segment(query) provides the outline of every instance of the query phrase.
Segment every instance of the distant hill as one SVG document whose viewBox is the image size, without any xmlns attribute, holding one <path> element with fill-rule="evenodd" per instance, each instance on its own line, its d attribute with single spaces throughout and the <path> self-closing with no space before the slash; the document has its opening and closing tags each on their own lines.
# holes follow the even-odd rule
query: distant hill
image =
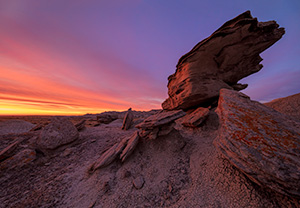
<svg viewBox="0 0 300 208">
<path fill-rule="evenodd" d="M 280 98 L 276 99 L 264 104 L 282 113 L 292 117 L 298 120 L 300 120 L 300 93 L 299 93 L 297 94 L 296 94 L 282 98 Z"/>
</svg>

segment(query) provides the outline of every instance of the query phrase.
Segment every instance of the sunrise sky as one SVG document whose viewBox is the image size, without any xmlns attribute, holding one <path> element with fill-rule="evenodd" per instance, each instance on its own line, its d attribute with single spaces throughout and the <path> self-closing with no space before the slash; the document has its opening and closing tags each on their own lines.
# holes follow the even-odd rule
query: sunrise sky
<svg viewBox="0 0 300 208">
<path fill-rule="evenodd" d="M 300 0 L 258 0 L 244 1 L 232 0 L 228 1 L 220 0 L 100 0 L 0 0 L 0 115 L 48 114 L 67 115 L 75 114 L 96 113 L 109 110 L 127 110 L 130 106 L 135 110 L 149 110 L 155 108 L 160 108 L 160 104 L 167 98 L 167 77 L 175 72 L 175 67 L 179 58 L 186 53 L 196 44 L 207 37 L 225 22 L 249 9 L 259 21 L 276 20 L 280 26 L 286 28 L 286 33 L 282 39 L 262 54 L 264 68 L 259 72 L 241 81 L 250 85 L 244 92 L 256 101 L 266 101 L 300 92 Z"/>
</svg>

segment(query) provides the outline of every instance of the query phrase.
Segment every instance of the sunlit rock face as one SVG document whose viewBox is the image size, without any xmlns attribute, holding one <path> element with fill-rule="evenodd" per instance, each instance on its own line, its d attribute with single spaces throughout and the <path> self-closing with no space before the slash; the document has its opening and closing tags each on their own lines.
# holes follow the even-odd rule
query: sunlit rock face
<svg viewBox="0 0 300 208">
<path fill-rule="evenodd" d="M 272 45 L 282 37 L 285 32 L 275 21 L 259 22 L 251 16 L 250 11 L 248 11 L 227 22 L 217 30 L 210 36 L 199 43 L 189 52 L 181 57 L 178 62 L 176 72 L 168 78 L 168 93 L 169 97 L 163 102 L 162 106 L 164 110 L 184 109 L 188 109 L 211 101 L 217 99 L 221 88 L 241 90 L 248 86 L 236 83 L 241 79 L 259 71 L 262 67 L 260 63 L 262 59 L 259 54 Z"/>
<path fill-rule="evenodd" d="M 235 166 L 247 175 L 251 180 L 260 185 L 267 187 L 284 194 L 300 198 L 300 123 L 290 119 L 286 116 L 258 102 L 250 100 L 248 96 L 233 90 L 221 89 L 217 111 L 219 116 L 220 124 L 219 134 L 214 143 L 217 148 L 222 154 L 226 158 Z"/>
</svg>

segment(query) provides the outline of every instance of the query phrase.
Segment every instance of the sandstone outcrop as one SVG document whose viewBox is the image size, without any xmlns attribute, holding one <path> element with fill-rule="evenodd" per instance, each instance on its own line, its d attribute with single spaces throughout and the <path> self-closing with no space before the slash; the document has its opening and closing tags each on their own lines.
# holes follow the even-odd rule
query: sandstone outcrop
<svg viewBox="0 0 300 208">
<path fill-rule="evenodd" d="M 78 139 L 79 135 L 78 131 L 71 121 L 63 117 L 52 118 L 50 125 L 49 123 L 45 128 L 44 127 L 37 142 L 39 148 L 44 149 L 55 149 L 60 146 L 70 143 Z"/>
<path fill-rule="evenodd" d="M 263 22 L 259 22 L 251 16 L 250 11 L 248 11 L 227 22 L 223 25 L 210 36 L 197 44 L 191 51 L 181 57 L 178 62 L 176 72 L 168 78 L 168 93 L 169 97 L 163 102 L 162 106 L 164 110 L 185 109 L 200 106 L 217 99 L 221 88 L 241 90 L 248 86 L 237 83 L 241 79 L 259 71 L 263 66 L 259 64 L 262 60 L 259 54 L 279 40 L 285 32 L 283 28 L 279 28 L 278 24 L 274 21 Z"/>
<path fill-rule="evenodd" d="M 139 141 L 140 138 L 139 133 L 137 130 L 131 137 L 128 141 L 126 146 L 124 150 L 122 152 L 120 156 L 120 158 L 122 161 L 123 162 L 131 155 Z"/>
<path fill-rule="evenodd" d="M 110 164 L 116 159 L 119 157 L 122 161 L 123 162 L 129 157 L 134 150 L 139 141 L 140 136 L 139 135 L 138 131 L 137 131 L 130 137 L 125 137 L 121 142 L 114 145 L 109 149 L 103 153 L 97 161 L 93 163 L 89 169 L 89 172 L 92 173 L 96 170 L 104 167 Z"/>
<path fill-rule="evenodd" d="M 186 115 L 186 114 L 183 110 L 166 111 L 163 110 L 158 113 L 148 117 L 141 123 L 135 126 L 141 130 L 140 134 L 142 138 L 155 139 L 159 136 L 167 135 L 168 134 L 172 131 L 175 124 L 175 122 L 174 121 Z"/>
<path fill-rule="evenodd" d="M 201 125 L 207 118 L 210 112 L 208 108 L 199 107 L 191 113 L 187 115 L 184 117 L 184 121 L 182 123 L 183 126 L 195 128 Z"/>
<path fill-rule="evenodd" d="M 225 157 L 235 166 L 249 177 L 253 181 L 258 184 L 272 189 L 283 194 L 292 196 L 300 197 L 300 128 L 300 123 L 289 119 L 288 117 L 256 101 L 251 101 L 249 97 L 241 93 L 231 90 L 221 89 L 217 112 L 219 116 L 221 126 L 218 138 L 214 141 L 215 145 Z"/>
<path fill-rule="evenodd" d="M 134 116 L 130 107 L 125 115 L 124 120 L 123 118 L 123 123 L 122 128 L 123 130 L 127 130 L 132 126 L 133 122 Z"/>
</svg>

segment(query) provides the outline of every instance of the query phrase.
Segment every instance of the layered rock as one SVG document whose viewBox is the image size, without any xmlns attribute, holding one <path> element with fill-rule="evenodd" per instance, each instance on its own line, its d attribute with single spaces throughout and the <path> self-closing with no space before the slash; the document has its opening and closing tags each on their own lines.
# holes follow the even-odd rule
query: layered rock
<svg viewBox="0 0 300 208">
<path fill-rule="evenodd" d="M 89 169 L 89 172 L 92 173 L 96 170 L 104 167 L 110 164 L 119 157 L 122 161 L 123 162 L 131 155 L 139 141 L 140 138 L 138 130 L 131 135 L 131 137 L 126 137 L 122 139 L 120 143 L 117 143 L 103 153 L 96 162 L 93 163 Z"/>
<path fill-rule="evenodd" d="M 216 147 L 231 163 L 243 172 L 253 181 L 258 184 L 272 189 L 281 193 L 292 196 L 300 197 L 300 123 L 290 119 L 284 115 L 258 102 L 250 100 L 248 96 L 232 90 L 221 89 L 217 112 L 219 116 L 221 126 L 218 137 L 214 142 Z"/>
<path fill-rule="evenodd" d="M 49 123 L 45 128 L 44 127 L 41 133 L 37 143 L 40 149 L 55 149 L 60 146 L 70 143 L 78 139 L 79 135 L 78 131 L 71 121 L 63 117 L 52 118 L 50 125 Z"/>
<path fill-rule="evenodd" d="M 36 154 L 35 150 L 31 149 L 23 149 L 23 150 L 19 152 L 11 157 L 7 158 L 7 159 L 0 163 L 0 170 L 6 169 L 21 168 L 25 166 L 26 165 L 28 165 L 33 162 L 36 158 Z"/>
<path fill-rule="evenodd" d="M 175 122 L 174 121 L 186 115 L 186 113 L 181 110 L 169 111 L 163 111 L 162 109 L 162 111 L 147 118 L 141 123 L 135 126 L 141 130 L 140 136 L 146 138 L 151 139 L 155 139 L 159 136 L 163 136 L 168 134 L 172 131 L 175 124 Z"/>
<path fill-rule="evenodd" d="M 132 126 L 133 122 L 134 116 L 130 107 L 125 115 L 124 120 L 123 118 L 123 123 L 122 128 L 123 130 L 127 130 Z"/>
<path fill-rule="evenodd" d="M 207 118 L 210 112 L 208 108 L 199 107 L 191 113 L 185 116 L 185 117 L 182 123 L 183 126 L 195 128 L 201 125 Z"/>
<path fill-rule="evenodd" d="M 249 75 L 259 71 L 262 67 L 260 63 L 262 59 L 259 54 L 279 40 L 285 32 L 283 28 L 279 28 L 278 24 L 274 21 L 264 22 L 259 22 L 251 16 L 250 11 L 248 11 L 227 22 L 223 25 L 210 36 L 199 43 L 189 52 L 181 57 L 178 62 L 176 72 L 168 78 L 168 93 L 169 97 L 163 102 L 162 106 L 164 110 L 187 109 L 210 102 L 218 97 L 221 88 L 241 90 L 248 86 L 237 83 L 241 79 Z"/>
</svg>

